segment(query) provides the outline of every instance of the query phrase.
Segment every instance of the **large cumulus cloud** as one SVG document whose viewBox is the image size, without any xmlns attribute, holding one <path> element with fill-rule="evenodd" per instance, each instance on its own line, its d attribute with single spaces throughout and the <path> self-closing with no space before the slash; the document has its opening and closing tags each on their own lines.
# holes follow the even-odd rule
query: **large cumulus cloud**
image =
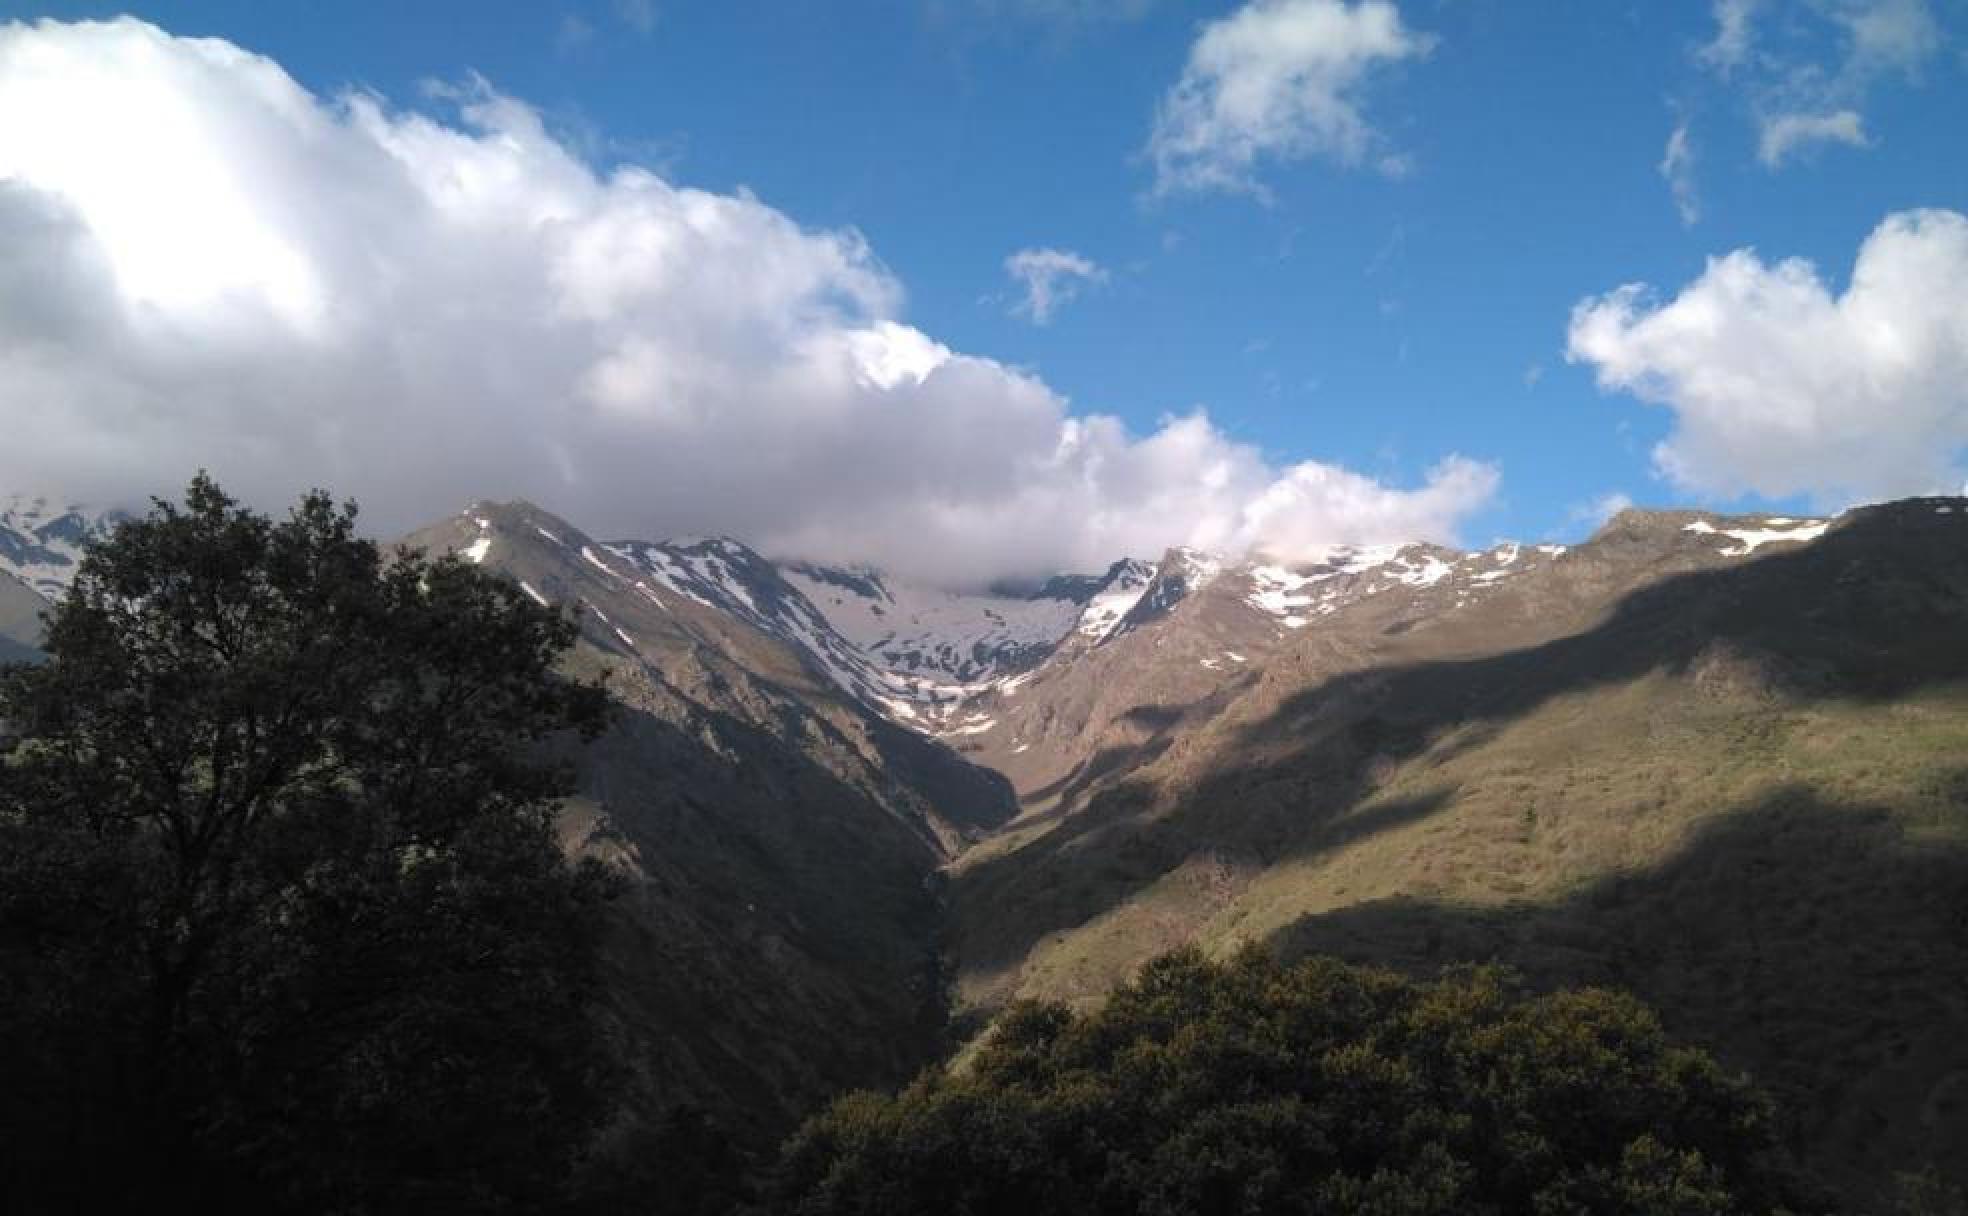
<svg viewBox="0 0 1968 1216">
<path fill-rule="evenodd" d="M 901 321 L 902 290 L 857 233 L 810 230 L 752 196 L 687 189 L 634 166 L 600 173 L 554 138 L 533 110 L 478 81 L 407 111 L 363 92 L 318 98 L 269 60 L 222 41 L 181 39 L 127 19 L 100 25 L 0 25 L 0 490 L 42 490 L 103 502 L 168 487 L 202 465 L 250 500 L 272 507 L 311 483 L 360 498 L 378 529 L 407 528 L 479 497 L 529 496 L 604 534 L 732 533 L 783 554 L 878 564 L 948 583 L 1082 567 L 1176 543 L 1281 549 L 1412 536 L 1444 538 L 1494 491 L 1494 470 L 1453 457 L 1412 490 L 1315 463 L 1278 469 L 1195 413 L 1139 437 L 1108 416 L 1080 414 L 1032 374 L 952 350 Z"/>
<path fill-rule="evenodd" d="M 1710 495 L 1810 496 L 1828 505 L 1953 489 L 1961 484 L 1968 441 L 1968 218 L 1950 210 L 1903 212 L 1887 217 L 1860 246 L 1848 286 L 1836 294 L 1812 264 L 1796 258 L 1769 264 L 1747 249 L 1711 260 L 1703 274 L 1665 302 L 1635 284 L 1581 302 L 1571 315 L 1569 357 L 1594 366 L 1601 387 L 1626 391 L 1672 409 L 1675 428 L 1654 452 L 1657 465 L 1676 485 Z"/>
</svg>

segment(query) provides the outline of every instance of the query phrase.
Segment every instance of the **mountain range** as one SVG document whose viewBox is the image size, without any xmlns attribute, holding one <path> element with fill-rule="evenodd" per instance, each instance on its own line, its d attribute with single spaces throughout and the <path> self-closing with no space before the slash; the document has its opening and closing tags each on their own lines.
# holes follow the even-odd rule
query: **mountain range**
<svg viewBox="0 0 1968 1216">
<path fill-rule="evenodd" d="M 1091 1003 L 1159 951 L 1190 942 L 1219 953 L 1251 941 L 1429 971 L 1454 962 L 1504 960 L 1533 984 L 1612 982 L 1656 1004 L 1671 1027 L 1777 1091 L 1797 1146 L 1846 1194 L 1869 1201 L 1896 1172 L 1933 1162 L 1967 1182 L 1956 1147 L 1968 1137 L 1968 822 L 1968 499 L 1910 499 L 1819 518 L 1627 510 L 1579 545 L 1337 547 L 1297 560 L 1173 550 L 1023 584 L 951 592 L 873 570 L 771 559 L 730 538 L 600 541 L 529 503 L 477 503 L 404 539 L 458 554 L 581 616 L 574 671 L 605 674 L 622 710 L 609 734 L 578 757 L 582 790 L 562 815 L 563 845 L 632 875 L 611 954 L 619 1024 L 640 1047 L 644 1101 L 703 1105 L 760 1144 L 843 1088 L 900 1083 L 1021 996 Z M 0 514 L 0 659 L 33 652 L 36 610 L 63 587 L 82 543 L 116 517 L 16 500 Z"/>
</svg>

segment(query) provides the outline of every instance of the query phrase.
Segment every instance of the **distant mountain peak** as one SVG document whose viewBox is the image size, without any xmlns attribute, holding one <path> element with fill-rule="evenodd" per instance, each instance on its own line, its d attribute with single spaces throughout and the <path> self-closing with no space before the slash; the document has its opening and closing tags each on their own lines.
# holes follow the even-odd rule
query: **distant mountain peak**
<svg viewBox="0 0 1968 1216">
<path fill-rule="evenodd" d="M 498 564 L 513 546 L 547 543 L 579 569 L 635 589 L 649 602 L 675 609 L 687 602 L 744 622 L 793 646 L 817 673 L 878 713 L 928 733 L 981 733 L 987 717 L 964 708 L 999 691 L 1009 697 L 1035 677 L 1138 632 L 1203 629 L 1226 640 L 1221 652 L 1193 659 L 1205 670 L 1239 671 L 1258 654 L 1358 602 L 1398 593 L 1406 616 L 1418 621 L 1481 601 L 1573 551 L 1563 546 L 1505 543 L 1468 553 L 1429 543 L 1343 544 L 1288 559 L 1260 553 L 1237 559 L 1191 546 L 1172 546 L 1155 561 L 1124 557 L 1099 573 L 1062 573 L 965 592 L 926 586 L 871 566 L 770 559 L 728 534 L 603 542 L 586 539 L 571 524 L 525 500 L 479 500 L 428 533 L 473 562 Z M 1647 562 L 1727 561 L 1807 543 L 1841 522 L 1812 517 L 1629 509 L 1609 520 L 1585 547 L 1602 560 L 1629 548 Z M 16 575 L 46 598 L 61 594 L 87 541 L 121 518 L 43 496 L 0 499 L 0 570 Z M 547 603 L 557 589 L 520 578 L 524 590 Z M 1918 511 L 1952 510 L 1946 499 Z"/>
<path fill-rule="evenodd" d="M 930 680 L 940 702 L 947 692 L 966 700 L 1016 678 L 1050 657 L 1066 639 L 1081 636 L 1101 639 L 1132 605 L 1153 574 L 1153 565 L 1125 558 L 1098 575 L 1061 574 L 1036 582 L 997 584 L 982 592 L 957 592 L 921 585 L 864 567 L 844 569 L 794 562 L 781 568 L 839 632 L 892 674 L 910 680 Z"/>
<path fill-rule="evenodd" d="M 13 575 L 47 599 L 56 599 L 64 594 L 75 573 L 86 545 L 127 517 L 122 511 L 99 510 L 77 503 L 63 503 L 45 496 L 16 495 L 0 499 L 0 570 Z"/>
</svg>

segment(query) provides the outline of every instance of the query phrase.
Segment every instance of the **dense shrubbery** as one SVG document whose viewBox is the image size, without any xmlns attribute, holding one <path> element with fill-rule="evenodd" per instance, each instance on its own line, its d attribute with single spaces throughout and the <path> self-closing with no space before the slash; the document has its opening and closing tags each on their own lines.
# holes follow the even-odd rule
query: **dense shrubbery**
<svg viewBox="0 0 1968 1216">
<path fill-rule="evenodd" d="M 810 1214 L 1016 1213 L 1020 1216 L 1225 1213 L 1623 1213 L 1664 1216 L 1773 1212 L 1799 1203 L 1779 1154 L 1765 1100 L 1701 1052 L 1669 1043 L 1653 1015 L 1629 997 L 1601 990 L 1522 996 L 1495 970 L 1468 970 L 1428 984 L 1323 958 L 1288 967 L 1254 952 L 1222 965 L 1188 952 L 1161 958 L 1089 1016 L 1037 1003 L 1012 1008 L 967 1069 L 926 1075 L 899 1096 L 852 1095 L 812 1122 L 788 1145 L 779 1195 L 787 1210 Z"/>
<path fill-rule="evenodd" d="M 560 1200 L 573 1160 L 609 1106 L 606 1057 L 592 1016 L 603 876 L 565 864 L 550 829 L 566 775 L 537 761 L 540 740 L 598 724 L 605 699 L 552 674 L 574 626 L 456 558 L 386 557 L 353 533 L 353 511 L 312 495 L 281 523 L 244 511 L 201 478 L 181 508 L 162 504 L 94 549 L 49 622 L 46 665 L 0 671 L 0 989 L 0 1208 L 11 1212 L 159 1210 L 302 1212 L 538 1210 Z"/>
</svg>

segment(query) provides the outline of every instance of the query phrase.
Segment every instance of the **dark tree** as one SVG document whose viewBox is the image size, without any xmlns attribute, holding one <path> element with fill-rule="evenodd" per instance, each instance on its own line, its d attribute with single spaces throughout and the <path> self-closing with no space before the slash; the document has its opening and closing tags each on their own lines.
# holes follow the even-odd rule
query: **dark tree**
<svg viewBox="0 0 1968 1216">
<path fill-rule="evenodd" d="M 1255 951 L 1223 965 L 1186 952 L 1159 959 L 1090 1015 L 1036 1003 L 1012 1008 L 967 1068 L 927 1074 L 898 1096 L 852 1095 L 809 1124 L 789 1143 L 779 1184 L 783 1209 L 811 1216 L 1016 1213 L 1020 1216 L 1316 1213 L 1343 1216 L 1578 1214 L 1693 1216 L 1775 1212 L 1800 1201 L 1775 1139 L 1767 1102 L 1701 1052 L 1669 1043 L 1653 1015 L 1629 997 L 1598 989 L 1527 997 L 1492 970 L 1463 971 L 1429 984 L 1324 958 L 1286 967 Z"/>
<path fill-rule="evenodd" d="M 94 548 L 48 623 L 45 664 L 0 670 L 0 1209 L 16 1212 L 163 1209 L 334 1212 L 533 1210 L 549 1205 L 607 1103 L 605 1055 L 593 1011 L 605 875 L 565 864 L 552 836 L 552 812 L 569 774 L 545 760 L 559 738 L 599 727 L 603 694 L 553 673 L 575 625 L 459 559 L 384 553 L 354 532 L 354 510 L 314 493 L 278 523 L 241 508 L 201 475 L 180 507 L 162 502 Z"/>
</svg>

